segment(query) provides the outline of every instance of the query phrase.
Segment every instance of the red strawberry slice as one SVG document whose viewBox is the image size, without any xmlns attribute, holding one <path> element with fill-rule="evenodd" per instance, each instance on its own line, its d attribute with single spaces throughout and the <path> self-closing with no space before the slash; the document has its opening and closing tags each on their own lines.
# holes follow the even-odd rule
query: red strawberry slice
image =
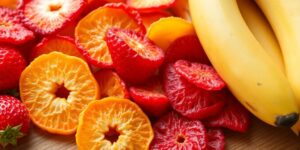
<svg viewBox="0 0 300 150">
<path fill-rule="evenodd" d="M 218 74 L 213 67 L 204 64 L 196 63 L 192 63 L 188 61 L 182 60 L 177 60 L 174 66 L 176 71 L 176 72 L 191 83 L 202 89 L 207 90 L 220 90 L 226 86 L 225 82 L 222 79 Z"/>
<path fill-rule="evenodd" d="M 11 8 L 0 7 L 0 19 L 1 17 L 0 24 L 0 42 L 6 43 L 17 44 L 22 44 L 30 40 L 34 39 L 34 33 L 23 26 L 22 22 L 22 18 L 23 16 L 21 11 L 17 10 L 9 9 Z"/>
<path fill-rule="evenodd" d="M 167 111 L 169 107 L 169 103 L 168 99 L 164 93 L 162 89 L 162 85 L 158 78 L 153 78 L 146 83 L 141 86 L 136 86 L 130 87 L 129 92 L 130 90 L 130 94 L 133 99 L 145 112 L 151 116 L 158 117 L 162 115 Z"/>
<path fill-rule="evenodd" d="M 177 39 L 170 45 L 166 52 L 165 64 L 166 63 L 172 63 L 178 60 L 186 60 L 194 62 L 199 62 L 201 63 L 210 65 L 211 64 L 199 41 L 197 36 L 195 35 L 186 35 L 188 36 L 184 36 Z"/>
<path fill-rule="evenodd" d="M 178 111 L 182 115 L 191 119 L 201 119 L 205 118 L 219 114 L 222 110 L 224 103 L 223 93 L 218 91 L 208 91 L 201 89 L 190 83 L 176 72 L 173 64 L 168 64 L 164 72 L 164 82 L 163 87 L 166 94 L 174 110 Z"/>
<path fill-rule="evenodd" d="M 32 51 L 30 60 L 32 60 L 39 56 L 43 54 L 47 54 L 51 52 L 56 51 L 61 52 L 65 54 L 78 57 L 84 60 L 84 58 L 80 52 L 84 50 L 79 49 L 81 48 L 76 47 L 75 41 L 73 38 L 66 36 L 61 36 L 55 35 L 57 36 L 51 36 L 43 38 L 43 40 L 39 43 L 36 46 Z"/>
<path fill-rule="evenodd" d="M 230 129 L 234 131 L 242 132 L 246 132 L 248 130 L 250 123 L 250 113 L 235 99 L 233 95 L 229 94 L 227 94 L 227 101 L 228 101 L 222 112 L 217 116 L 205 119 L 204 124 L 210 127 L 224 127 Z"/>
<path fill-rule="evenodd" d="M 224 150 L 225 148 L 225 138 L 223 133 L 221 129 L 218 129 L 210 128 L 208 129 L 207 130 L 207 138 L 208 136 L 207 150 Z"/>
<path fill-rule="evenodd" d="M 163 63 L 164 55 L 163 51 L 143 35 L 145 34 L 138 33 L 132 30 L 126 30 L 118 29 L 114 28 L 109 30 L 106 34 L 106 42 L 113 60 L 114 66 L 117 72 L 121 78 L 128 82 L 133 83 L 141 83 L 145 81 L 154 74 L 162 63 Z"/>
<path fill-rule="evenodd" d="M 48 35 L 56 33 L 72 21 L 74 21 L 76 18 L 82 11 L 86 5 L 86 1 L 84 0 L 32 0 L 25 4 L 25 5 L 23 9 L 24 15 L 25 16 L 24 21 L 25 25 L 36 32 L 37 33 L 44 35 Z"/>
<path fill-rule="evenodd" d="M 129 6 L 140 11 L 147 12 L 152 12 L 168 8 L 174 5 L 175 4 L 175 0 L 127 0 L 127 2 L 128 6 Z"/>
<path fill-rule="evenodd" d="M 19 79 L 22 72 L 25 68 L 26 66 L 26 62 L 22 55 L 14 48 L 5 46 L 0 46 L 0 91 L 9 90 L 13 89 L 18 87 Z"/>
<path fill-rule="evenodd" d="M 153 128 L 155 135 L 153 140 L 151 144 L 150 150 L 205 150 L 207 146 L 207 141 L 208 139 L 204 125 L 198 120 L 190 120 L 181 116 L 174 112 L 171 112 L 157 121 L 154 125 Z"/>
</svg>

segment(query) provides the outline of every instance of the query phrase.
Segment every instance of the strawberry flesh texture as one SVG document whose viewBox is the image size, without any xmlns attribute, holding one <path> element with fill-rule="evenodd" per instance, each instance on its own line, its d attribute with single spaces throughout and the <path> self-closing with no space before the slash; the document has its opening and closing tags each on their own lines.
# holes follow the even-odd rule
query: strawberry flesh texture
<svg viewBox="0 0 300 150">
<path fill-rule="evenodd" d="M 168 99 L 164 93 L 162 89 L 162 85 L 158 78 L 153 78 L 148 81 L 148 82 L 141 86 L 134 86 L 130 87 L 129 91 L 131 96 L 136 103 L 150 116 L 159 117 L 166 113 L 168 110 L 170 106 Z"/>
<path fill-rule="evenodd" d="M 34 33 L 25 27 L 23 26 L 22 21 L 23 15 L 21 11 L 17 10 L 9 9 L 11 8 L 0 7 L 0 19 L 1 17 L 0 24 L 0 42 L 12 44 L 22 44 L 35 38 Z"/>
<path fill-rule="evenodd" d="M 127 0 L 127 5 L 131 7 L 140 11 L 141 12 L 153 12 L 161 10 L 172 7 L 175 3 L 175 0 L 143 0 Z"/>
<path fill-rule="evenodd" d="M 174 110 L 178 111 L 182 115 L 191 119 L 201 119 L 216 115 L 221 112 L 225 102 L 223 96 L 223 92 L 217 91 L 208 91 L 201 89 L 190 83 L 176 72 L 173 64 L 169 64 L 166 68 L 163 76 L 164 80 L 163 87 L 166 94 Z"/>
<path fill-rule="evenodd" d="M 161 118 L 155 123 L 153 127 L 154 133 L 155 135 L 150 147 L 150 150 L 168 150 L 172 149 L 177 150 L 185 150 L 190 149 L 205 150 L 207 146 L 207 143 L 208 137 L 207 137 L 205 128 L 201 121 L 197 120 L 190 120 L 181 116 L 178 114 L 174 112 L 170 112 L 170 113 L 166 115 Z"/>
<path fill-rule="evenodd" d="M 22 72 L 25 69 L 26 65 L 25 59 L 23 57 L 17 50 L 11 47 L 4 46 L 0 46 L 0 91 L 9 90 L 13 89 L 18 87 L 19 79 Z"/>
<path fill-rule="evenodd" d="M 224 127 L 230 129 L 234 131 L 241 132 L 245 132 L 248 130 L 250 123 L 250 114 L 235 98 L 235 97 L 228 92 L 227 93 L 227 99 L 226 97 L 227 103 L 223 110 L 219 115 L 205 119 L 206 120 L 203 120 L 206 126 L 211 127 Z"/>
<path fill-rule="evenodd" d="M 76 19 L 83 10 L 85 7 L 87 3 L 85 0 L 55 0 L 57 1 L 51 0 L 31 0 L 26 3 L 23 8 L 24 17 L 23 21 L 26 26 L 34 31 L 39 34 L 44 35 L 51 35 L 56 33 L 63 29 L 63 28 Z"/>
<path fill-rule="evenodd" d="M 1 149 L 1 145 L 5 147 L 8 144 L 13 144 L 15 143 L 17 139 L 15 138 L 20 138 L 19 136 L 15 137 L 17 135 L 23 135 L 28 133 L 30 125 L 30 122 L 29 113 L 24 104 L 23 104 L 17 99 L 11 96 L 7 96 L 3 95 L 5 96 L 0 96 L 0 120 L 1 118 L 0 125 L 0 131 L 4 132 L 0 133 L 0 135 L 3 134 L 9 134 L 13 132 L 11 132 L 5 133 L 5 129 L 6 130 L 10 127 L 15 127 L 21 125 L 20 133 L 19 134 L 13 133 L 15 135 L 4 135 L 0 136 L 0 149 Z M 4 139 L 4 138 L 8 138 L 9 139 Z"/>
<path fill-rule="evenodd" d="M 45 37 L 42 39 L 40 43 L 36 44 L 36 45 L 31 52 L 30 57 L 30 59 L 31 61 L 39 56 L 43 54 L 47 54 L 54 51 L 62 52 L 63 53 L 72 56 L 74 56 L 84 59 L 83 55 L 81 53 L 82 50 L 76 46 L 75 40 L 72 38 L 68 36 L 64 36 L 56 35 L 55 36 L 51 36 Z"/>
<path fill-rule="evenodd" d="M 177 61 L 178 60 L 186 60 L 194 62 L 198 62 L 204 64 L 210 65 L 211 64 L 199 41 L 197 36 L 195 35 L 186 35 L 188 36 L 184 36 L 177 39 L 173 42 L 171 44 L 168 48 L 166 52 L 165 64 L 166 63 L 172 63 Z"/>
<path fill-rule="evenodd" d="M 143 35 L 145 34 L 138 33 L 132 30 L 125 30 L 113 28 L 107 31 L 105 39 L 109 49 L 113 62 L 115 68 L 120 77 L 127 82 L 136 84 L 141 83 L 145 81 L 151 77 L 157 70 L 163 62 L 164 56 L 163 51 Z"/>
<path fill-rule="evenodd" d="M 207 138 L 208 136 L 207 150 L 224 150 L 225 148 L 225 138 L 223 133 L 221 129 L 220 129 L 211 128 L 207 129 Z"/>
<path fill-rule="evenodd" d="M 188 61 L 182 60 L 177 60 L 174 66 L 176 71 L 176 72 L 191 83 L 202 89 L 210 91 L 211 90 L 219 90 L 223 89 L 226 85 L 225 83 L 215 70 L 213 67 L 204 64 L 196 63 L 192 63 Z"/>
</svg>

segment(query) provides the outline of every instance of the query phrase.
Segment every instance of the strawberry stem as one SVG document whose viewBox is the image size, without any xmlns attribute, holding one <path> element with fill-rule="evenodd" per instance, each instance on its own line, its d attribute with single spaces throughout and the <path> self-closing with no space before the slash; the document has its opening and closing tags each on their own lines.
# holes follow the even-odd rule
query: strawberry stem
<svg viewBox="0 0 300 150">
<path fill-rule="evenodd" d="M 19 125 L 14 127 L 9 126 L 4 130 L 0 130 L 0 146 L 1 144 L 4 149 L 8 144 L 14 145 L 13 146 L 17 145 L 17 139 L 23 136 L 23 134 L 20 130 L 22 126 L 23 125 Z"/>
</svg>

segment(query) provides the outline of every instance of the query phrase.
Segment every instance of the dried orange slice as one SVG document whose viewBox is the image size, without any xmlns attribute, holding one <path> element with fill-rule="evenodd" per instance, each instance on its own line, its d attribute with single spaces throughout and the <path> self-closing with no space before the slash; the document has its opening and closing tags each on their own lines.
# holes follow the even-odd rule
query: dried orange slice
<svg viewBox="0 0 300 150">
<path fill-rule="evenodd" d="M 90 13 L 80 21 L 76 27 L 75 32 L 75 37 L 77 44 L 85 50 L 84 55 L 90 63 L 98 67 L 105 67 L 112 68 L 113 63 L 108 49 L 106 43 L 104 39 L 106 31 L 111 28 L 119 28 L 130 29 L 134 30 L 138 32 L 145 32 L 145 27 L 143 26 L 141 18 L 138 12 L 130 8 L 126 5 L 122 3 L 110 3 L 106 5 L 95 10 Z"/>
<path fill-rule="evenodd" d="M 0 2 L 0 6 L 8 7 L 9 8 L 13 9 L 17 9 L 21 7 L 23 3 L 23 0 L 1 0 Z"/>
<path fill-rule="evenodd" d="M 168 17 L 166 18 L 162 18 L 159 20 L 151 24 L 149 28 L 148 27 L 147 37 L 150 39 L 157 45 L 165 51 L 167 50 L 167 49 L 170 45 L 172 43 L 177 39 L 184 36 L 191 35 L 196 35 L 193 25 L 189 22 L 181 18 L 177 17 Z"/>
<path fill-rule="evenodd" d="M 26 107 L 28 108 L 31 119 L 37 126 L 51 133 L 62 134 L 64 135 L 73 134 L 76 130 L 78 123 L 78 119 L 79 115 L 91 101 L 99 98 L 99 88 L 97 83 L 89 69 L 88 65 L 81 59 L 76 57 L 67 55 L 59 52 L 51 52 L 53 53 L 43 55 L 35 59 L 23 72 L 20 79 L 20 96 Z"/>
<path fill-rule="evenodd" d="M 125 82 L 121 79 L 117 73 L 111 70 L 101 70 L 95 73 L 94 74 L 95 79 L 96 79 L 101 90 L 100 95 L 101 93 L 101 98 L 108 97 L 128 98 L 129 98 L 129 93 L 126 87 L 126 86 Z"/>
<path fill-rule="evenodd" d="M 86 110 L 80 115 L 79 124 L 76 136 L 76 142 L 79 150 L 88 150 L 86 149 L 94 150 L 98 149 L 109 150 L 148 150 L 151 142 L 154 136 L 150 121 L 147 117 L 137 105 L 129 100 L 110 97 L 98 101 L 94 101 L 89 104 Z"/>
<path fill-rule="evenodd" d="M 56 51 L 61 52 L 65 54 L 78 57 L 84 59 L 83 55 L 80 53 L 81 49 L 77 48 L 75 42 L 73 38 L 66 36 L 60 36 L 56 35 L 58 36 L 45 37 L 33 50 L 31 54 L 31 60 L 43 54 L 47 54 L 51 52 Z"/>
</svg>

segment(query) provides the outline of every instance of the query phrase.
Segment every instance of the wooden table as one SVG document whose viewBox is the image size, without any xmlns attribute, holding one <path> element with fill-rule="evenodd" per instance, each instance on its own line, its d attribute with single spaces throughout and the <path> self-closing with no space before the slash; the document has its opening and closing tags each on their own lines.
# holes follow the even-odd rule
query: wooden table
<svg viewBox="0 0 300 150">
<path fill-rule="evenodd" d="M 243 134 L 239 133 L 235 133 L 231 131 L 226 130 L 225 133 L 227 143 L 226 149 L 231 150 L 300 150 L 300 138 L 293 134 L 290 130 L 282 128 L 275 128 L 265 124 L 260 121 L 253 119 L 251 129 L 247 133 Z M 74 136 L 62 136 L 50 134 L 37 128 L 36 126 L 33 126 L 30 133 L 27 137 L 22 139 L 19 143 L 19 147 L 13 148 L 13 150 L 77 150 Z"/>
</svg>

